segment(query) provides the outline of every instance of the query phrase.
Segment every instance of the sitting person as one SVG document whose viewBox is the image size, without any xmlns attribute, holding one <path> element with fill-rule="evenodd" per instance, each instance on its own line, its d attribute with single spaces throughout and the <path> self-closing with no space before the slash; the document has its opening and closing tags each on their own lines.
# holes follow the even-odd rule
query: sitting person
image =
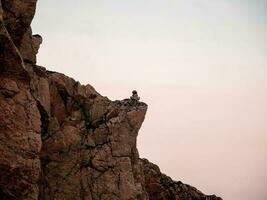
<svg viewBox="0 0 267 200">
<path fill-rule="evenodd" d="M 138 95 L 136 90 L 133 90 L 132 92 L 132 96 L 129 98 L 134 101 L 139 101 L 140 99 L 140 97 Z"/>
</svg>

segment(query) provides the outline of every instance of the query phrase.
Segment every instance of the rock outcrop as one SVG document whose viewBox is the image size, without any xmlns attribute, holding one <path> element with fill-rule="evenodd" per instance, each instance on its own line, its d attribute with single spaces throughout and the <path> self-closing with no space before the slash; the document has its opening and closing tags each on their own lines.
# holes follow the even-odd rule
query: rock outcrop
<svg viewBox="0 0 267 200">
<path fill-rule="evenodd" d="M 144 120 L 147 109 L 147 104 L 127 99 L 120 101 L 112 101 L 102 96 L 90 85 L 82 85 L 78 82 L 62 74 L 49 71 L 42 67 L 36 65 L 36 55 L 42 40 L 41 35 L 32 35 L 30 24 L 35 12 L 36 0 L 0 0 L 0 199 L 7 200 L 141 200 L 185 200 L 190 199 L 199 200 L 206 199 L 217 200 L 222 199 L 215 196 L 207 196 L 190 186 L 173 180 L 160 172 L 157 166 L 144 159 L 140 159 L 136 145 L 138 132 Z"/>
</svg>

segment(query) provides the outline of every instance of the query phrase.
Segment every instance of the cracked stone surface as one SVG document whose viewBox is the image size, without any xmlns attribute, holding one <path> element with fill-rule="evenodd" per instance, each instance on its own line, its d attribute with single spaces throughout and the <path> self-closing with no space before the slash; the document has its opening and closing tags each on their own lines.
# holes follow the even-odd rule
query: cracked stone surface
<svg viewBox="0 0 267 200">
<path fill-rule="evenodd" d="M 169 177 L 161 173 L 158 167 L 145 159 L 140 159 L 136 145 L 137 136 L 145 117 L 148 106 L 144 103 L 126 99 L 119 101 L 112 101 L 101 95 L 90 85 L 83 85 L 69 77 L 59 73 L 49 71 L 42 67 L 36 65 L 36 55 L 42 40 L 41 35 L 32 35 L 30 24 L 35 12 L 36 0 L 0 0 L 0 199 L 7 200 L 156 200 L 221 200 L 214 195 L 206 195 L 194 188 L 179 181 L 174 181 Z"/>
</svg>

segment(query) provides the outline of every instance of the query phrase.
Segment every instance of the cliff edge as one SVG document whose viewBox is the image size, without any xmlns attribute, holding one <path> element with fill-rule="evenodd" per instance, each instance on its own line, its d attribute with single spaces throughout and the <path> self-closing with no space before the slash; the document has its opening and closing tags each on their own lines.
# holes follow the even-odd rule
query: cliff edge
<svg viewBox="0 0 267 200">
<path fill-rule="evenodd" d="M 42 40 L 41 35 L 32 35 L 30 24 L 34 16 L 36 5 L 36 0 L 0 0 L 0 199 L 9 200 L 138 200 L 221 200 L 214 195 L 207 196 L 193 187 L 173 180 L 160 172 L 159 168 L 145 159 L 140 159 L 136 145 L 138 132 L 144 120 L 148 105 L 142 102 L 135 103 L 130 99 L 125 99 L 121 101 L 112 101 L 102 96 L 90 85 L 82 85 L 78 82 L 62 74 L 49 71 L 42 67 L 36 65 L 36 55 Z"/>
</svg>

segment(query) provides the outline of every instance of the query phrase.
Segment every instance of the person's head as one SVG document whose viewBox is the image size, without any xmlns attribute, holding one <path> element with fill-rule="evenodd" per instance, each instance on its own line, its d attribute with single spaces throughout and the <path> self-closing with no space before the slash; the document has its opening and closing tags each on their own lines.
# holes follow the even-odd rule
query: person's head
<svg viewBox="0 0 267 200">
<path fill-rule="evenodd" d="M 133 96 L 135 94 L 137 94 L 137 92 L 138 91 L 134 90 L 132 92 Z"/>
</svg>

